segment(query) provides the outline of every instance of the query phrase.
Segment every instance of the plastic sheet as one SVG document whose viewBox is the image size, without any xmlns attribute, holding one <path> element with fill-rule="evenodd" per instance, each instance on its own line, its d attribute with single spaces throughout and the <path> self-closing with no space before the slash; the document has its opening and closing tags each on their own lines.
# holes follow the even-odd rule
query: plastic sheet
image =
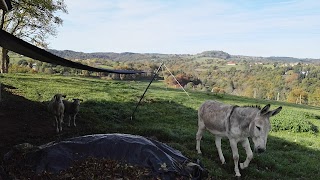
<svg viewBox="0 0 320 180">
<path fill-rule="evenodd" d="M 30 158 L 29 164 L 37 174 L 46 171 L 56 173 L 66 169 L 71 166 L 74 161 L 83 160 L 89 157 L 111 159 L 130 164 L 142 166 L 151 169 L 154 175 L 170 179 L 164 177 L 172 177 L 172 175 L 177 174 L 195 179 L 199 179 L 203 170 L 201 166 L 195 163 L 193 163 L 179 151 L 174 149 L 171 147 L 158 141 L 145 138 L 141 136 L 125 134 L 96 134 L 72 138 L 56 143 L 51 143 L 39 146 L 37 151 L 28 154 L 27 158 Z"/>
</svg>

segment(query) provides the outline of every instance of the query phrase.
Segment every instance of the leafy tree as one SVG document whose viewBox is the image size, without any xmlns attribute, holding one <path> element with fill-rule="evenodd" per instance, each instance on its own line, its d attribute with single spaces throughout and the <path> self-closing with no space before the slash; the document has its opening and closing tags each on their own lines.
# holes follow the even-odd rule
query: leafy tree
<svg viewBox="0 0 320 180">
<path fill-rule="evenodd" d="M 7 13 L 2 11 L 0 15 L 1 15 L 0 29 L 1 29 L 15 36 L 25 40 L 35 45 L 45 48 L 47 47 L 46 39 L 48 39 L 48 36 L 55 36 L 57 32 L 55 28 L 59 25 L 62 25 L 63 20 L 55 13 L 60 11 L 67 14 L 66 5 L 64 4 L 64 0 L 11 0 L 13 9 Z M 8 73 L 8 63 L 5 63 L 8 52 L 8 50 L 4 48 L 1 48 L 2 53 L 1 60 L 2 64 L 1 69 L 2 73 Z"/>
<path fill-rule="evenodd" d="M 52 68 L 44 68 L 44 73 L 49 74 L 53 74 L 54 72 Z"/>
<path fill-rule="evenodd" d="M 249 97 L 253 97 L 254 95 L 254 90 L 251 86 L 247 86 L 242 93 L 243 96 Z"/>
<path fill-rule="evenodd" d="M 309 104 L 314 105 L 315 105 L 319 106 L 320 104 L 320 88 L 318 88 L 311 94 L 310 95 L 309 100 Z"/>
<path fill-rule="evenodd" d="M 185 88 L 188 89 L 192 90 L 194 85 L 193 82 L 190 82 L 186 84 Z"/>
<path fill-rule="evenodd" d="M 308 97 L 308 93 L 303 90 L 304 89 L 298 88 L 296 88 L 292 90 L 289 94 L 287 100 L 288 102 L 295 103 L 299 104 L 304 103 L 307 101 Z"/>
</svg>

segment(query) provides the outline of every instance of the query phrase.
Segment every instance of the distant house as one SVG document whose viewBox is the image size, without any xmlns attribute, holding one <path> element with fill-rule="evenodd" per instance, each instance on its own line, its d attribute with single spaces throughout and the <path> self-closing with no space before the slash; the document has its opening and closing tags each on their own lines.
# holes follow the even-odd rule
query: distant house
<svg viewBox="0 0 320 180">
<path fill-rule="evenodd" d="M 228 64 L 226 65 L 228 65 L 232 66 L 237 65 L 234 61 L 230 61 L 226 63 Z"/>
<path fill-rule="evenodd" d="M 32 69 L 35 70 L 37 69 L 37 63 L 33 63 L 32 65 Z"/>
<path fill-rule="evenodd" d="M 291 66 L 295 66 L 301 64 L 298 62 L 294 62 L 296 63 L 290 63 Z"/>
<path fill-rule="evenodd" d="M 301 71 L 300 74 L 302 74 L 306 76 L 308 76 L 309 71 Z"/>
</svg>

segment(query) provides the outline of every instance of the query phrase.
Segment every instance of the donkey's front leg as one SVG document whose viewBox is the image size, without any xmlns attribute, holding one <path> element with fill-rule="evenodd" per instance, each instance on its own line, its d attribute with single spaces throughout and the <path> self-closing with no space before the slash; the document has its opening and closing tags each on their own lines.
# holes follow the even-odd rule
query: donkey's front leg
<svg viewBox="0 0 320 180">
<path fill-rule="evenodd" d="M 232 150 L 234 163 L 234 167 L 235 175 L 236 177 L 240 177 L 241 175 L 239 169 L 239 164 L 238 166 L 239 161 L 239 157 L 237 145 L 237 141 L 234 139 L 229 139 L 231 148 Z"/>
<path fill-rule="evenodd" d="M 199 119 L 198 126 L 198 130 L 196 134 L 196 149 L 198 153 L 198 154 L 202 154 L 201 150 L 200 149 L 200 144 L 202 137 L 203 134 L 205 129 L 205 126 L 203 122 L 199 122 L 201 121 Z"/>
<path fill-rule="evenodd" d="M 245 161 L 243 162 L 245 163 L 240 163 L 240 168 L 242 169 L 247 168 L 249 164 L 253 157 L 253 153 L 250 147 L 250 144 L 248 138 L 246 138 L 242 143 L 242 145 L 244 148 L 246 152 L 247 156 Z"/>
<path fill-rule="evenodd" d="M 222 152 L 221 145 L 221 140 L 222 138 L 221 137 L 216 135 L 215 138 L 215 142 L 216 146 L 219 156 L 220 159 L 222 164 L 225 164 L 225 160 L 224 156 Z"/>
</svg>

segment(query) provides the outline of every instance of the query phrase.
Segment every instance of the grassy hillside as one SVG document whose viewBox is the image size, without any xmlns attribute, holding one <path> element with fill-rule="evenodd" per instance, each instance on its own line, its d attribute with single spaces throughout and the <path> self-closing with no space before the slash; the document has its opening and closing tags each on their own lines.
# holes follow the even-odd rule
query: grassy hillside
<svg viewBox="0 0 320 180">
<path fill-rule="evenodd" d="M 53 140 L 87 134 L 102 133 L 123 133 L 136 134 L 155 138 L 179 150 L 190 159 L 200 158 L 209 172 L 209 175 L 215 179 L 229 179 L 234 177 L 233 164 L 231 149 L 226 138 L 222 143 L 222 148 L 228 165 L 221 165 L 214 143 L 214 137 L 206 131 L 201 146 L 203 153 L 202 157 L 195 152 L 195 136 L 197 129 L 197 110 L 201 103 L 208 99 L 215 99 L 225 103 L 237 105 L 264 105 L 270 103 L 272 109 L 283 105 L 283 110 L 276 116 L 271 118 L 273 130 L 269 135 L 266 152 L 258 155 L 254 153 L 254 158 L 248 168 L 241 171 L 243 179 L 317 179 L 320 175 L 320 138 L 317 130 L 320 125 L 320 107 L 306 106 L 225 95 L 216 95 L 209 93 L 189 92 L 190 98 L 181 89 L 167 89 L 162 82 L 154 82 L 151 86 L 141 104 L 136 111 L 134 119 L 130 118 L 138 101 L 149 82 L 103 80 L 90 78 L 23 74 L 6 74 L 0 76 L 1 83 L 7 86 L 6 90 L 23 97 L 32 102 L 40 103 L 50 100 L 53 95 L 57 93 L 66 94 L 68 98 L 80 98 L 84 100 L 80 109 L 77 128 L 72 130 L 67 129 L 59 136 L 54 133 L 54 129 L 52 126 L 52 133 L 41 139 L 19 137 L 19 143 L 27 142 L 37 145 L 45 143 L 49 140 Z M 239 144 L 240 156 L 240 162 L 245 160 L 245 152 Z M 39 121 L 47 121 L 49 127 L 52 123 L 52 119 L 39 119 Z M 10 97 L 3 94 L 2 101 L 9 101 Z"/>
</svg>

